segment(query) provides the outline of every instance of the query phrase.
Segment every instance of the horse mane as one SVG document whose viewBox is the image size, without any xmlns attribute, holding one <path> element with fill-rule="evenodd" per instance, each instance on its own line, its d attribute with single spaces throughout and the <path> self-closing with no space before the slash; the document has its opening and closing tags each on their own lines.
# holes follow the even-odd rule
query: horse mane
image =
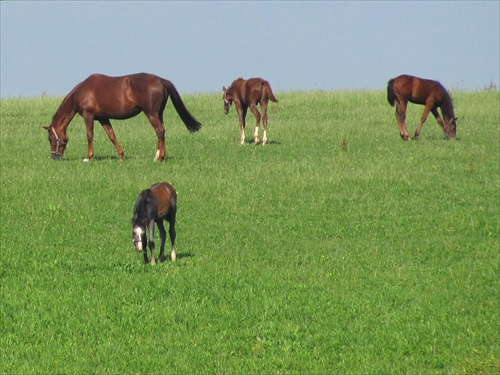
<svg viewBox="0 0 500 375">
<path fill-rule="evenodd" d="M 243 77 L 239 77 L 233 81 L 231 85 L 231 86 L 236 83 L 240 81 L 243 81 L 244 79 Z"/>
<path fill-rule="evenodd" d="M 230 86 L 227 90 L 229 94 L 232 94 L 236 87 L 244 81 L 244 79 L 243 77 L 239 77 L 233 81 Z"/>
<path fill-rule="evenodd" d="M 443 91 L 443 102 L 441 108 L 442 113 L 443 111 L 443 116 L 446 116 L 450 118 L 450 119 L 454 117 L 454 110 L 453 101 L 451 96 L 449 92 L 440 84 L 441 87 Z"/>
<path fill-rule="evenodd" d="M 61 103 L 54 115 L 52 119 L 51 126 L 56 127 L 60 124 L 63 124 L 63 126 L 67 126 L 76 113 L 76 111 L 73 107 L 73 98 L 77 89 L 82 84 L 80 83 L 71 90 L 66 96 Z"/>
<path fill-rule="evenodd" d="M 150 189 L 146 189 L 141 191 L 137 200 L 134 207 L 133 220 L 133 224 L 144 225 L 144 223 L 154 218 L 156 211 L 156 202 L 153 195 L 152 191 Z"/>
</svg>

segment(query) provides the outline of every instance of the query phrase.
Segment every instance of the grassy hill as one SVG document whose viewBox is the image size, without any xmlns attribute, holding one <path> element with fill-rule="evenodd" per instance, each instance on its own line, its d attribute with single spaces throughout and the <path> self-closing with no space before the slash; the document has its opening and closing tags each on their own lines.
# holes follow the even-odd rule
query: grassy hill
<svg viewBox="0 0 500 375">
<path fill-rule="evenodd" d="M 382 91 L 276 93 L 280 103 L 270 103 L 268 143 L 265 147 L 252 145 L 254 118 L 249 112 L 246 144 L 240 147 L 237 115 L 233 107 L 225 117 L 220 94 L 183 95 L 186 106 L 203 125 L 201 132 L 189 134 L 169 102 L 165 112 L 167 161 L 155 164 L 156 135 L 143 114 L 129 120 L 111 122 L 125 151 L 125 161 L 119 162 L 114 148 L 97 122 L 95 128 L 95 160 L 82 162 L 87 150 L 84 122 L 78 115 L 68 127 L 69 143 L 62 162 L 52 162 L 45 129 L 63 98 L 40 97 L 1 100 L 0 136 L 1 178 L 0 345 L 2 353 L 0 373 L 150 374 L 159 373 L 253 374 L 257 373 L 316 374 L 491 374 L 500 372 L 499 197 L 500 96 L 498 91 L 454 92 L 455 113 L 459 118 L 456 142 L 445 141 L 439 126 L 430 116 L 417 143 L 401 141 L 394 114 Z M 140 191 L 159 181 L 169 181 L 178 190 L 177 261 L 147 267 L 131 243 L 132 208 Z M 407 120 L 411 134 L 416 129 L 423 107 L 410 105 Z"/>
</svg>

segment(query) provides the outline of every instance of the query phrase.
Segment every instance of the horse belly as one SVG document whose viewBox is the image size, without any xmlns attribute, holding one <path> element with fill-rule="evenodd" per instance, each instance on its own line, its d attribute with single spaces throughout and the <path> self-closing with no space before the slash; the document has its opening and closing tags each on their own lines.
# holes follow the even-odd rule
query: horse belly
<svg viewBox="0 0 500 375">
<path fill-rule="evenodd" d="M 102 112 L 104 116 L 110 119 L 114 119 L 121 120 L 128 119 L 134 117 L 139 114 L 143 110 L 137 106 L 133 107 L 135 108 L 126 108 L 125 110 L 121 111 L 113 111 L 113 109 L 112 109 L 108 111 L 104 111 Z"/>
<path fill-rule="evenodd" d="M 105 76 L 95 83 L 91 90 L 87 90 L 86 98 L 86 102 L 93 107 L 89 112 L 94 112 L 95 118 L 121 119 L 127 119 L 138 115 L 142 110 L 138 104 L 134 94 L 130 86 L 129 78 L 125 76 L 123 77 L 107 77 Z"/>
</svg>

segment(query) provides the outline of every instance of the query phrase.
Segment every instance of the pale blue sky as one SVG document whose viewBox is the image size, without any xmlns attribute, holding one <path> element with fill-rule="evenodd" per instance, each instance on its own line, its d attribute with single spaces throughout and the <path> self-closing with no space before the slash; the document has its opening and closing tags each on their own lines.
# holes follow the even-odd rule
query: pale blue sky
<svg viewBox="0 0 500 375">
<path fill-rule="evenodd" d="M 492 83 L 499 86 L 499 50 L 500 18 L 499 1 L 367 1 L 320 1 L 219 2 L 103 1 L 1 1 L 1 97 L 52 95 L 65 95 L 78 83 L 93 73 L 117 75 L 139 72 L 150 72 L 171 80 L 181 93 L 216 92 L 239 76 L 245 77 L 260 76 L 270 81 L 275 91 L 302 90 L 385 89 L 388 79 L 403 73 L 439 80 L 446 88 L 470 90 L 482 89 Z"/>
</svg>

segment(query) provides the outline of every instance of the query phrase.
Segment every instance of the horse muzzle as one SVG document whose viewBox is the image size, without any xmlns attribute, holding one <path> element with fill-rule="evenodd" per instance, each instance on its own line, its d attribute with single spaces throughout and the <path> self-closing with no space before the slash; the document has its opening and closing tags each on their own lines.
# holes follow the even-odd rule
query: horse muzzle
<svg viewBox="0 0 500 375">
<path fill-rule="evenodd" d="M 141 252 L 143 251 L 143 247 L 142 242 L 136 242 L 138 243 L 134 243 L 135 247 L 137 252 Z"/>
<path fill-rule="evenodd" d="M 52 152 L 51 154 L 52 160 L 61 160 L 62 156 L 62 155 L 58 153 Z"/>
</svg>

